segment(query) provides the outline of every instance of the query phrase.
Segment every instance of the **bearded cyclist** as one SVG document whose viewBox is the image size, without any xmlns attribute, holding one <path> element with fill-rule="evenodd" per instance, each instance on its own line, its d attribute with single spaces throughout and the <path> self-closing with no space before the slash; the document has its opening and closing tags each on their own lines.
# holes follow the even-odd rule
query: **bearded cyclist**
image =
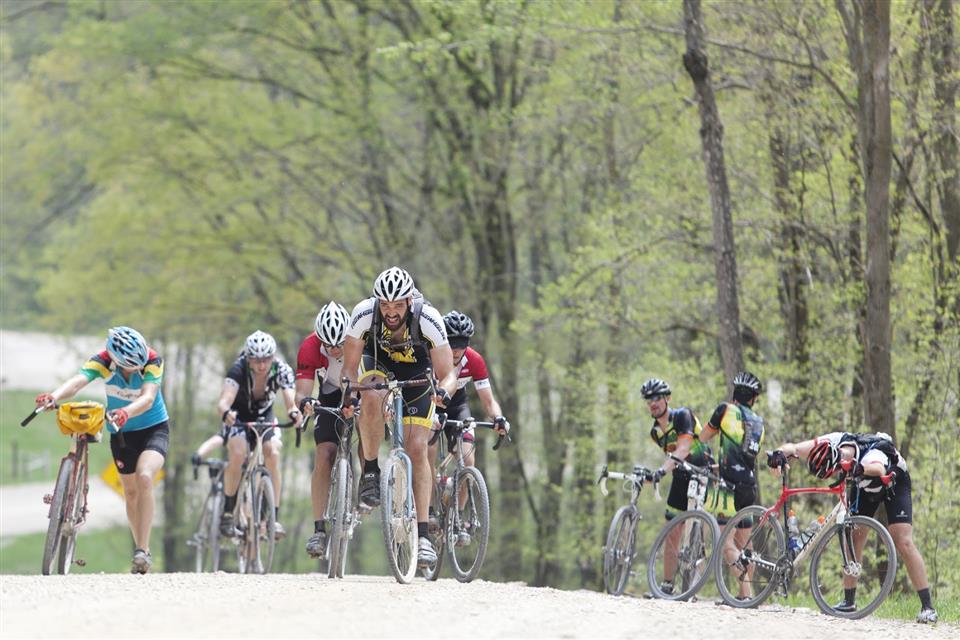
<svg viewBox="0 0 960 640">
<path fill-rule="evenodd" d="M 47 407 L 70 398 L 99 377 L 105 380 L 108 418 L 123 434 L 123 447 L 119 435 L 112 434 L 110 441 L 111 452 L 120 476 L 129 524 L 135 543 L 131 573 L 144 574 L 151 569 L 150 536 L 155 507 L 154 478 L 163 465 L 168 451 L 169 435 L 168 415 L 162 396 L 163 361 L 157 353 L 149 347 L 140 332 L 121 325 L 109 330 L 105 350 L 94 355 L 85 363 L 78 373 L 52 392 L 39 394 L 36 399 L 37 407 Z"/>
<path fill-rule="evenodd" d="M 390 372 L 400 381 L 422 378 L 432 363 L 434 374 L 439 380 L 436 397 L 430 395 L 429 387 L 410 387 L 402 389 L 403 401 L 404 446 L 413 466 L 413 490 L 418 522 L 418 566 L 430 566 L 436 563 L 437 555 L 428 537 L 428 516 L 432 485 L 431 469 L 428 448 L 436 405 L 445 406 L 457 389 L 457 377 L 452 365 L 453 358 L 441 314 L 419 294 L 409 273 L 398 267 L 391 267 L 380 274 L 374 283 L 373 296 L 357 304 L 353 311 L 345 340 L 343 374 L 352 384 L 358 381 L 368 383 L 383 382 Z M 361 392 L 362 411 L 359 420 L 363 457 L 363 471 L 359 488 L 360 500 L 367 506 L 376 506 L 380 503 L 379 468 L 377 456 L 382 439 L 385 420 L 383 400 L 386 392 L 369 390 Z M 349 419 L 353 414 L 352 399 L 344 398 L 343 415 Z"/>
<path fill-rule="evenodd" d="M 712 462 L 710 448 L 700 441 L 701 425 L 694 413 L 686 407 L 670 409 L 671 389 L 663 379 L 653 378 L 641 385 L 641 393 L 654 420 L 650 433 L 651 438 L 667 456 L 656 476 L 662 477 L 673 470 L 673 475 L 665 515 L 667 522 L 675 517 L 675 511 L 686 512 L 688 500 L 687 495 L 690 474 L 677 466 L 671 455 L 697 466 L 706 466 Z M 679 543 L 683 530 L 678 527 L 671 532 L 666 542 L 664 581 L 660 586 L 664 593 L 673 594 L 672 578 L 676 568 Z"/>
<path fill-rule="evenodd" d="M 841 460 L 852 460 L 857 463 L 854 473 L 863 478 L 858 484 L 857 495 L 851 499 L 852 511 L 872 518 L 880 505 L 884 506 L 887 517 L 887 528 L 893 539 L 899 556 L 904 559 L 910 580 L 917 592 L 921 605 L 921 610 L 916 619 L 918 623 L 937 623 L 938 616 L 932 602 L 924 560 L 912 537 L 912 484 L 905 460 L 886 433 L 858 434 L 843 432 L 832 432 L 798 443 L 786 443 L 776 450 L 769 461 L 775 474 L 779 476 L 781 464 L 794 457 L 804 460 L 809 471 L 817 477 L 823 479 L 839 474 Z M 855 612 L 856 585 L 844 590 L 844 600 L 834 607 L 841 612 Z"/>
<path fill-rule="evenodd" d="M 221 534 L 230 537 L 237 536 L 233 518 L 243 465 L 256 442 L 256 436 L 236 422 L 273 421 L 273 405 L 276 394 L 281 393 L 290 419 L 298 426 L 302 417 L 296 406 L 294 394 L 294 373 L 286 363 L 276 356 L 277 344 L 270 334 L 257 330 L 246 339 L 243 351 L 228 370 L 217 405 L 217 411 L 222 423 L 228 427 L 227 440 L 228 461 L 224 473 L 224 508 L 220 524 Z M 271 429 L 265 434 L 263 443 L 264 461 L 273 479 L 276 509 L 275 536 L 279 539 L 286 534 L 279 520 L 281 485 L 280 464 L 281 438 L 279 429 Z"/>
<path fill-rule="evenodd" d="M 314 410 L 313 403 L 303 401 L 312 396 L 315 382 L 319 384 L 319 402 L 323 407 L 338 408 L 342 403 L 341 383 L 343 363 L 343 345 L 350 316 L 343 306 L 331 301 L 321 309 L 315 320 L 314 331 L 303 340 L 298 351 L 296 377 L 296 402 L 305 416 L 313 415 Z M 311 482 L 311 498 L 314 520 L 314 532 L 306 542 L 305 549 L 308 555 L 314 558 L 321 558 L 326 548 L 326 532 L 323 517 L 327 504 L 331 472 L 342 434 L 342 424 L 335 415 L 321 411 L 317 416 L 314 437 L 316 447 L 314 467 Z"/>
</svg>

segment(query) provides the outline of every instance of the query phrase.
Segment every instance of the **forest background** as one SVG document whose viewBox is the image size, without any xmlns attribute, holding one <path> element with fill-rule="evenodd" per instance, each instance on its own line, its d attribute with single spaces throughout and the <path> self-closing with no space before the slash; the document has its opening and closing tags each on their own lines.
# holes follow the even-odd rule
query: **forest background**
<svg viewBox="0 0 960 640">
<path fill-rule="evenodd" d="M 496 394 L 515 428 L 513 446 L 479 455 L 492 490 L 494 531 L 484 577 L 553 586 L 599 588 L 601 546 L 618 498 L 602 498 L 595 486 L 598 469 L 660 464 L 638 385 L 653 375 L 670 381 L 674 406 L 691 406 L 704 422 L 728 392 L 729 372 L 746 365 L 768 388 L 756 406 L 767 422 L 765 448 L 832 430 L 889 431 L 911 464 L 916 534 L 937 597 L 956 597 L 960 550 L 951 540 L 960 526 L 960 337 L 957 12 L 953 0 L 764 2 L 505 0 L 362 0 L 186 2 L 5 1 L 0 23 L 2 70 L 2 328 L 99 335 L 115 323 L 136 326 L 157 346 L 179 346 L 166 366 L 184 373 L 177 387 L 165 389 L 175 425 L 164 488 L 163 569 L 182 570 L 190 563 L 189 453 L 216 428 L 213 404 L 190 380 L 200 352 L 213 347 L 226 367 L 252 329 L 269 330 L 291 360 L 320 306 L 332 298 L 349 307 L 367 295 L 378 271 L 400 263 L 441 311 L 459 308 L 477 321 L 475 344 L 490 364 Z M 662 505 L 644 500 L 646 541 L 660 528 Z M 302 552 L 296 539 L 278 569 L 294 569 Z M 284 507 L 299 531 L 310 516 L 304 501 L 300 510 Z M 285 464 L 307 466 L 310 455 L 289 448 Z M 763 471 L 765 498 L 775 486 Z"/>
</svg>

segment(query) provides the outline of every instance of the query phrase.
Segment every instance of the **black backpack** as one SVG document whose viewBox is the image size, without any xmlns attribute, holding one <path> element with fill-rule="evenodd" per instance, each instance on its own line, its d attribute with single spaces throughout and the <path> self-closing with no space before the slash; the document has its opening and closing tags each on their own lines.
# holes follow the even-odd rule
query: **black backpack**
<svg viewBox="0 0 960 640">
<path fill-rule="evenodd" d="M 885 434 L 861 434 L 847 433 L 841 439 L 840 446 L 851 443 L 856 444 L 859 450 L 858 455 L 858 461 L 862 458 L 865 453 L 871 450 L 875 449 L 886 455 L 890 461 L 887 469 L 890 469 L 897 466 L 900 460 L 900 455 L 891 439 Z"/>
</svg>

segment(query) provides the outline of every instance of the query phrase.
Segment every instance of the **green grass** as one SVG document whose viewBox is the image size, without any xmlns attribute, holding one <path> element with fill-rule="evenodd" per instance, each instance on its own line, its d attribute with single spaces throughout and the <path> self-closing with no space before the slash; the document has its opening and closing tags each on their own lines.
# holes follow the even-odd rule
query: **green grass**
<svg viewBox="0 0 960 640">
<path fill-rule="evenodd" d="M 79 530 L 75 558 L 86 560 L 86 566 L 73 566 L 70 573 L 106 573 L 129 572 L 133 546 L 130 530 L 126 526 L 100 530 Z M 0 574 L 40 574 L 45 536 L 44 532 L 0 540 Z M 158 547 L 154 551 L 154 562 L 157 567 L 163 566 Z"/>
<path fill-rule="evenodd" d="M 0 485 L 5 484 L 47 481 L 53 482 L 62 456 L 70 449 L 70 439 L 59 431 L 53 411 L 38 416 L 25 428 L 20 427 L 20 421 L 30 413 L 35 406 L 34 399 L 39 391 L 6 390 L 0 393 Z M 98 473 L 111 462 L 108 439 L 106 435 L 103 442 L 92 445 L 89 449 L 91 473 Z M 35 463 L 34 468 L 27 468 L 28 463 Z M 103 398 L 90 397 L 103 403 Z"/>
<path fill-rule="evenodd" d="M 912 591 L 908 593 L 900 591 L 890 595 L 870 617 L 906 620 L 914 620 L 920 609 L 919 597 Z M 940 622 L 960 622 L 960 599 L 952 596 L 940 599 L 934 598 L 934 606 L 937 610 Z M 818 611 L 818 607 L 810 594 L 793 594 L 785 601 L 779 598 L 772 598 L 767 602 L 784 602 L 791 607 L 803 607 Z"/>
</svg>

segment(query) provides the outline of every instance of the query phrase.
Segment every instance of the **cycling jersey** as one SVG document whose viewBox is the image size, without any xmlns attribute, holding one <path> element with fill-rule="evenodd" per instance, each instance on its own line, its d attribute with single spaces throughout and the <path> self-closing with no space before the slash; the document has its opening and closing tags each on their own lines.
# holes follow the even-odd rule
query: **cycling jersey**
<svg viewBox="0 0 960 640">
<path fill-rule="evenodd" d="M 668 425 L 666 430 L 662 429 L 658 421 L 654 420 L 650 433 L 652 440 L 662 449 L 665 454 L 673 453 L 676 449 L 680 435 L 688 435 L 693 439 L 687 459 L 689 463 L 698 466 L 706 465 L 710 460 L 711 454 L 709 446 L 698 439 L 702 430 L 701 423 L 690 409 L 683 407 L 668 410 Z"/>
<path fill-rule="evenodd" d="M 476 390 L 486 389 L 491 387 L 488 371 L 484 358 L 471 347 L 467 347 L 463 355 L 454 367 L 457 377 L 457 390 L 448 403 L 446 413 L 452 417 L 453 410 L 459 406 L 467 404 L 466 386 L 472 382 Z"/>
<path fill-rule="evenodd" d="M 297 358 L 296 380 L 314 380 L 314 375 L 321 388 L 319 393 L 327 395 L 341 389 L 343 357 L 335 358 L 330 354 L 315 333 L 311 333 L 302 341 Z"/>
<path fill-rule="evenodd" d="M 875 436 L 864 434 L 855 434 L 847 432 L 832 432 L 820 436 L 814 439 L 814 443 L 825 441 L 829 441 L 836 446 L 856 445 L 856 461 L 865 466 L 875 462 L 880 462 L 888 472 L 896 468 L 902 477 L 908 470 L 907 465 L 903 457 L 893 445 L 891 440 L 887 434 L 879 434 Z M 866 493 L 877 494 L 884 490 L 884 484 L 876 477 L 865 476 L 857 485 Z"/>
<path fill-rule="evenodd" d="M 716 431 L 720 431 L 720 476 L 735 484 L 743 483 L 752 485 L 756 483 L 755 468 L 755 460 L 764 436 L 764 421 L 748 407 L 734 402 L 724 402 L 719 405 L 713 414 L 707 426 Z"/>
<path fill-rule="evenodd" d="M 144 382 L 161 385 L 163 373 L 163 361 L 153 349 L 149 349 L 147 362 L 142 369 L 134 371 L 127 380 L 121 370 L 111 358 L 108 351 L 104 350 L 93 356 L 81 367 L 80 372 L 89 382 L 99 378 L 104 378 L 108 412 L 128 406 L 141 395 Z M 146 412 L 129 418 L 121 430 L 125 432 L 143 430 L 164 422 L 169 418 L 162 395 L 162 391 L 158 389 L 154 402 Z"/>
<path fill-rule="evenodd" d="M 258 399 L 254 399 L 253 388 L 253 378 L 246 357 L 242 355 L 236 360 L 228 371 L 225 383 L 237 389 L 237 394 L 231 406 L 231 410 L 237 412 L 237 420 L 241 422 L 253 422 L 259 419 L 269 420 L 273 418 L 272 408 L 277 392 L 284 389 L 294 389 L 294 374 L 292 369 L 284 362 L 275 358 L 267 375 L 264 397 Z"/>
<path fill-rule="evenodd" d="M 404 323 L 403 334 L 398 344 L 393 342 L 394 334 L 383 322 L 379 336 L 372 335 L 373 318 L 378 300 L 372 297 L 358 303 L 353 311 L 347 331 L 347 336 L 363 340 L 367 343 L 364 352 L 373 357 L 374 367 L 364 367 L 366 375 L 372 375 L 378 369 L 383 376 L 383 369 L 393 372 L 399 380 L 409 379 L 419 376 L 430 364 L 429 351 L 434 348 L 448 344 L 446 333 L 441 314 L 431 305 L 423 302 L 419 325 L 421 339 L 415 343 L 410 337 L 409 323 Z M 407 320 L 411 317 L 408 311 Z"/>
</svg>

